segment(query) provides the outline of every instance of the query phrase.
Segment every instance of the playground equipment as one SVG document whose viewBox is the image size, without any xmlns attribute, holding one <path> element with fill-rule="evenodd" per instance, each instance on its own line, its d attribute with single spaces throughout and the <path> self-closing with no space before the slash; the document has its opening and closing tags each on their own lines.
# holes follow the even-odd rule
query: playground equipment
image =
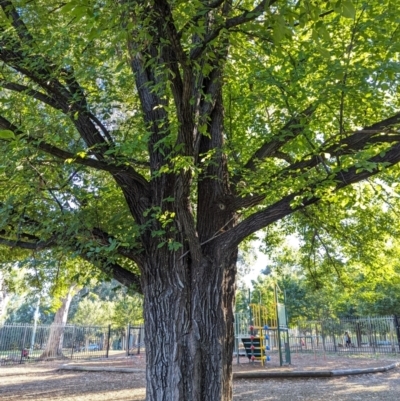
<svg viewBox="0 0 400 401">
<path fill-rule="evenodd" d="M 260 361 L 263 366 L 272 359 L 272 351 L 277 350 L 279 355 L 280 366 L 291 363 L 289 340 L 289 332 L 287 324 L 286 310 L 283 293 L 283 303 L 279 302 L 279 295 L 278 290 L 282 293 L 277 285 L 274 288 L 274 301 L 272 305 L 269 309 L 260 304 L 249 304 L 249 316 L 236 314 L 235 334 L 236 338 L 237 359 L 239 364 L 240 350 L 240 342 L 242 342 L 245 350 L 246 355 L 251 362 Z"/>
<path fill-rule="evenodd" d="M 253 363 L 256 360 L 261 362 L 263 366 L 267 360 L 268 362 L 271 358 L 268 352 L 271 348 L 270 343 L 270 337 L 268 333 L 269 327 L 267 322 L 273 320 L 273 317 L 268 318 L 267 308 L 261 305 L 255 304 L 250 304 L 251 316 L 252 318 L 250 319 L 252 323 L 249 327 L 249 332 L 250 336 L 247 338 L 242 337 L 241 341 L 245 347 L 246 355 Z"/>
</svg>

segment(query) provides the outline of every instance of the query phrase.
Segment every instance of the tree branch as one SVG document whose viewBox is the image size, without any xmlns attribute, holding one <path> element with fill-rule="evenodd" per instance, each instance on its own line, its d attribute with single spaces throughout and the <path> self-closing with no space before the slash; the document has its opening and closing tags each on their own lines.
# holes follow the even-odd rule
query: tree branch
<svg viewBox="0 0 400 401">
<path fill-rule="evenodd" d="M 117 263 L 108 261 L 105 257 L 95 259 L 91 258 L 84 252 L 79 252 L 79 256 L 83 259 L 89 262 L 105 273 L 111 276 L 122 284 L 128 287 L 134 285 L 136 291 L 141 292 L 140 276 L 134 273 Z M 18 240 L 12 240 L 8 238 L 0 237 L 0 245 L 1 245 L 11 248 L 17 248 L 36 251 L 40 251 L 57 246 L 57 239 L 58 235 L 54 234 L 49 240 L 34 240 L 38 237 L 23 234 L 24 238 L 30 238 L 35 241 L 31 242 Z M 125 247 L 118 247 L 117 251 L 121 255 L 137 263 L 143 262 L 138 253 Z M 112 238 L 108 234 L 97 228 L 93 228 L 92 233 L 96 238 L 100 240 L 103 245 L 109 245 L 108 238 Z M 4 235 L 6 234 L 4 230 L 0 231 L 0 235 Z M 80 246 L 76 246 L 75 250 L 79 250 Z M 103 242 L 107 238 L 106 244 Z"/>
<path fill-rule="evenodd" d="M 280 180 L 293 176 L 297 176 L 304 173 L 309 170 L 323 164 L 326 170 L 327 168 L 323 154 L 328 153 L 331 157 L 354 153 L 366 148 L 370 144 L 400 142 L 400 137 L 398 133 L 389 131 L 391 127 L 400 124 L 400 112 L 391 117 L 380 121 L 372 125 L 357 131 L 337 143 L 330 145 L 329 141 L 320 147 L 317 154 L 305 156 L 301 161 L 292 164 L 284 168 L 271 179 Z M 237 209 L 254 206 L 260 203 L 265 199 L 265 195 L 250 195 L 252 196 L 238 197 L 230 202 L 230 208 Z M 275 147 L 279 145 L 279 140 L 271 143 L 271 151 L 275 151 Z M 240 181 L 240 177 L 233 177 L 236 184 Z M 294 137 L 286 136 L 287 143 Z M 262 148 L 268 149 L 269 144 L 265 144 Z M 248 162 L 250 166 L 254 170 L 256 166 L 254 166 Z M 382 135 L 383 131 L 386 134 Z"/>
<path fill-rule="evenodd" d="M 307 160 L 302 160 L 287 167 L 282 171 L 283 175 L 293 171 L 297 174 L 299 171 L 303 172 L 308 169 L 315 167 L 321 162 L 322 154 L 327 153 L 333 156 L 338 156 L 347 154 L 351 154 L 357 151 L 364 149 L 368 144 L 377 143 L 391 143 L 398 140 L 398 133 L 385 132 L 388 130 L 392 127 L 400 124 L 400 112 L 398 114 L 357 131 L 338 142 L 331 145 L 330 146 L 329 141 L 324 145 L 321 146 L 317 155 L 313 155 Z"/>
<path fill-rule="evenodd" d="M 130 166 L 123 165 L 119 166 L 106 161 L 101 161 L 88 157 L 82 157 L 47 143 L 41 139 L 26 135 L 16 126 L 0 115 L 0 128 L 12 131 L 17 136 L 23 136 L 26 141 L 46 153 L 65 161 L 70 160 L 77 164 L 93 168 L 99 170 L 107 171 L 114 175 L 123 173 L 127 173 L 139 184 L 143 187 L 147 194 L 148 188 L 148 182 L 143 176 L 139 174 Z"/>
<path fill-rule="evenodd" d="M 40 250 L 46 249 L 55 245 L 54 237 L 46 241 L 29 242 L 18 240 L 11 240 L 4 238 L 0 238 L 0 245 L 2 245 L 6 246 L 10 248 L 19 248 L 23 249 L 39 251 Z"/>
<path fill-rule="evenodd" d="M 243 239 L 257 231 L 264 228 L 280 219 L 319 201 L 321 197 L 316 195 L 314 191 L 328 179 L 323 179 L 309 188 L 297 192 L 286 196 L 274 204 L 267 207 L 263 210 L 255 213 L 241 222 L 235 227 L 228 231 L 218 238 L 222 246 L 227 246 L 227 250 L 230 246 L 237 246 Z M 400 162 L 400 144 L 396 143 L 383 155 L 378 155 L 368 160 L 369 163 L 374 166 L 370 171 L 364 170 L 360 171 L 359 167 L 352 167 L 347 170 L 336 173 L 334 178 L 328 181 L 336 183 L 335 191 L 339 190 L 347 186 L 361 181 L 377 174 L 382 171 L 382 167 L 387 168 Z M 292 206 L 293 200 L 296 200 L 296 206 Z M 310 192 L 314 193 L 309 196 Z"/>
<path fill-rule="evenodd" d="M 25 93 L 27 95 L 48 105 L 55 109 L 63 111 L 63 109 L 61 105 L 57 103 L 57 101 L 51 97 L 41 92 L 20 84 L 11 82 L 7 82 L 4 80 L 0 80 L 0 86 L 6 89 L 17 92 L 21 93 Z"/>
<path fill-rule="evenodd" d="M 109 262 L 105 260 L 98 260 L 94 261 L 85 254 L 78 255 L 83 259 L 89 262 L 105 273 L 112 276 L 116 280 L 128 288 L 134 286 L 137 292 L 142 292 L 141 287 L 140 276 L 124 268 L 120 265 L 114 262 Z M 21 241 L 12 241 L 0 237 L 0 245 L 2 245 L 11 248 L 18 248 L 36 251 L 41 251 L 55 244 L 51 240 L 43 242 L 32 243 Z"/>
<path fill-rule="evenodd" d="M 117 249 L 117 253 L 135 262 L 139 266 L 143 265 L 144 260 L 140 254 L 141 248 L 134 249 L 120 245 L 118 245 Z M 109 240 L 118 240 L 113 236 L 97 227 L 95 227 L 91 230 L 91 234 L 99 241 L 101 245 L 105 246 L 109 246 L 110 243 Z"/>
<path fill-rule="evenodd" d="M 273 5 L 278 0 L 262 0 L 254 9 L 244 12 L 240 15 L 226 20 L 224 24 L 217 27 L 207 35 L 203 41 L 199 45 L 199 46 L 192 50 L 190 55 L 190 59 L 195 60 L 199 58 L 202 54 L 206 47 L 208 43 L 217 38 L 222 29 L 229 29 L 234 27 L 256 19 L 265 12 L 266 8 Z"/>
<path fill-rule="evenodd" d="M 34 93 L 37 98 L 52 106 L 60 110 L 69 117 L 88 147 L 95 150 L 96 156 L 99 160 L 103 158 L 104 153 L 112 142 L 108 143 L 99 132 L 91 120 L 88 115 L 88 106 L 82 89 L 74 77 L 72 71 L 61 69 L 61 73 L 64 73 L 69 90 L 54 76 L 58 74 L 57 67 L 43 57 L 32 53 L 27 55 L 25 50 L 21 50 L 16 42 L 10 38 L 3 31 L 3 38 L 0 42 L 0 59 L 7 65 L 24 75 L 45 90 L 50 95 L 46 97 L 39 92 Z M 13 86 L 14 90 L 21 89 L 19 86 Z M 108 135 L 107 139 L 112 141 L 110 136 Z"/>
<path fill-rule="evenodd" d="M 184 69 L 186 62 L 187 58 L 186 54 L 183 49 L 180 41 L 180 37 L 177 31 L 176 26 L 174 22 L 170 5 L 168 1 L 164 0 L 155 0 L 155 5 L 160 14 L 158 24 L 163 24 L 165 27 L 165 31 L 173 49 L 176 56 L 175 58 L 180 62 Z"/>
<path fill-rule="evenodd" d="M 0 5 L 8 19 L 10 20 L 18 35 L 21 40 L 29 43 L 33 43 L 33 38 L 29 32 L 29 31 L 11 1 L 7 0 L 1 0 Z"/>
<path fill-rule="evenodd" d="M 104 259 L 99 259 L 95 261 L 85 255 L 80 255 L 81 258 L 87 261 L 93 265 L 98 269 L 103 272 L 107 275 L 110 276 L 120 283 L 128 288 L 134 287 L 133 290 L 137 292 L 143 294 L 141 286 L 140 276 L 126 269 L 119 264 L 114 262 L 110 262 Z"/>
<path fill-rule="evenodd" d="M 208 4 L 204 4 L 204 7 L 200 8 L 197 12 L 197 13 L 193 18 L 186 22 L 184 26 L 182 28 L 178 33 L 178 37 L 181 38 L 184 32 L 192 25 L 196 24 L 200 19 L 204 18 L 204 14 L 207 12 L 217 8 L 224 3 L 225 0 L 216 0 L 213 2 Z"/>
<path fill-rule="evenodd" d="M 7 82 L 4 80 L 0 81 L 0 86 L 6 89 L 20 93 L 24 93 L 29 96 L 44 103 L 57 110 L 61 111 L 66 115 L 66 111 L 62 104 L 58 103 L 56 98 L 47 95 L 39 91 L 33 89 L 27 86 L 12 82 Z M 110 144 L 114 142 L 109 132 L 106 128 L 96 116 L 89 112 L 85 112 L 94 123 L 100 128 Z"/>
<path fill-rule="evenodd" d="M 256 164 L 257 160 L 261 161 L 269 157 L 273 157 L 279 150 L 280 148 L 291 140 L 295 138 L 304 131 L 304 127 L 301 123 L 302 118 L 308 118 L 312 116 L 316 109 L 315 105 L 311 105 L 308 107 L 298 115 L 290 119 L 288 123 L 273 136 L 276 138 L 271 141 L 264 143 L 251 157 L 244 167 L 246 169 L 250 170 L 255 171 L 257 166 Z M 239 181 L 241 179 L 239 176 Z"/>
</svg>

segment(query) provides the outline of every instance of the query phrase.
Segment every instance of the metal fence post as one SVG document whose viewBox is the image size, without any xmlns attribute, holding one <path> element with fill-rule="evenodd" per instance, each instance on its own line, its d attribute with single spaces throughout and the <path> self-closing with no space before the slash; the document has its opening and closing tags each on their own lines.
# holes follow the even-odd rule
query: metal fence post
<svg viewBox="0 0 400 401">
<path fill-rule="evenodd" d="M 397 339 L 398 340 L 399 352 L 400 354 L 400 324 L 399 319 L 397 315 L 394 315 L 394 319 L 396 331 Z"/>
<path fill-rule="evenodd" d="M 323 349 L 325 353 L 326 351 L 325 336 L 324 321 L 322 320 L 320 321 L 321 327 L 321 334 Z"/>
<path fill-rule="evenodd" d="M 111 325 L 108 325 L 108 336 L 107 343 L 106 358 L 110 357 L 109 356 L 110 343 L 111 329 Z"/>
<path fill-rule="evenodd" d="M 142 328 L 140 325 L 139 329 L 138 340 L 138 349 L 137 353 L 138 355 L 140 354 L 140 350 L 141 336 Z"/>
<path fill-rule="evenodd" d="M 332 323 L 331 322 L 332 326 L 332 335 L 334 348 L 334 352 L 338 352 L 337 351 L 336 336 L 334 328 Z"/>
<path fill-rule="evenodd" d="M 20 364 L 22 364 L 22 361 L 24 356 L 25 342 L 26 338 L 26 334 L 28 326 L 26 324 L 25 327 L 24 334 L 23 338 L 21 351 Z"/>
<path fill-rule="evenodd" d="M 126 355 L 128 356 L 130 355 L 129 351 L 130 343 L 130 335 L 131 331 L 130 327 L 131 329 L 130 323 L 128 323 L 127 330 L 127 334 L 126 351 Z"/>
<path fill-rule="evenodd" d="M 75 326 L 73 326 L 72 342 L 71 347 L 71 361 L 73 358 L 73 356 L 75 344 Z"/>
<path fill-rule="evenodd" d="M 236 312 L 235 317 L 235 332 L 234 330 L 235 339 L 236 351 L 237 363 L 239 366 L 240 361 L 239 348 L 239 322 L 238 315 Z"/>
<path fill-rule="evenodd" d="M 277 291 L 277 287 L 275 284 L 275 297 L 276 309 L 277 329 L 278 340 L 279 354 L 280 366 L 283 366 L 282 350 L 281 337 L 280 323 L 279 314 L 278 295 Z"/>
<path fill-rule="evenodd" d="M 369 333 L 370 345 L 372 345 L 374 354 L 376 353 L 376 344 L 374 340 L 375 340 L 373 336 L 373 332 L 372 328 L 371 319 L 369 316 L 368 319 Z"/>
</svg>

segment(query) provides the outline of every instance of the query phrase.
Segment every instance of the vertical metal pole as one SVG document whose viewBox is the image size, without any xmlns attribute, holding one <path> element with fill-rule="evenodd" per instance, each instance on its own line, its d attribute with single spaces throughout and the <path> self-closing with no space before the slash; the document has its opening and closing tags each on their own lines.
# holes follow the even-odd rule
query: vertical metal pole
<svg viewBox="0 0 400 401">
<path fill-rule="evenodd" d="M 394 315 L 394 322 L 397 338 L 398 345 L 399 349 L 399 354 L 400 352 L 400 320 L 398 316 L 396 315 Z"/>
<path fill-rule="evenodd" d="M 291 358 L 290 341 L 289 335 L 289 331 L 288 327 L 286 333 L 286 337 L 287 343 L 285 344 L 286 352 L 286 364 L 287 362 L 290 366 L 291 364 Z"/>
<path fill-rule="evenodd" d="M 137 353 L 138 355 L 140 354 L 140 350 L 141 336 L 142 328 L 140 325 L 139 329 L 138 340 L 138 348 Z"/>
<path fill-rule="evenodd" d="M 252 325 L 253 325 L 252 311 L 250 306 L 251 302 L 251 292 L 249 288 L 248 293 L 248 300 L 249 316 L 249 324 Z"/>
<path fill-rule="evenodd" d="M 278 343 L 279 350 L 280 366 L 283 366 L 283 362 L 281 344 L 280 325 L 279 317 L 278 302 L 278 298 L 277 287 L 275 284 L 275 291 L 274 289 L 275 295 L 276 311 L 277 325 Z"/>
<path fill-rule="evenodd" d="M 285 344 L 286 354 L 286 362 L 291 365 L 291 357 L 290 344 L 289 333 L 288 320 L 288 316 L 286 306 L 286 291 L 284 288 L 283 293 L 284 301 L 285 321 L 285 327 L 287 331 L 286 334 L 287 344 Z"/>
<path fill-rule="evenodd" d="M 25 346 L 26 334 L 28 326 L 26 324 L 25 326 L 24 334 L 23 338 L 22 347 L 21 351 L 20 364 L 22 364 L 22 360 L 24 356 L 24 350 Z"/>
<path fill-rule="evenodd" d="M 369 334 L 370 344 L 372 344 L 374 355 L 376 352 L 376 345 L 373 338 L 372 328 L 371 319 L 372 318 L 368 317 L 369 330 Z"/>
<path fill-rule="evenodd" d="M 239 322 L 238 324 L 239 315 L 237 312 L 235 315 L 235 335 L 237 359 L 237 362 L 238 366 L 240 362 L 239 349 Z"/>
<path fill-rule="evenodd" d="M 362 338 L 361 325 L 360 321 L 357 320 L 355 325 L 356 335 L 357 347 L 360 348 L 361 348 Z"/>
<path fill-rule="evenodd" d="M 129 356 L 129 352 L 130 340 L 130 331 L 131 333 L 130 327 L 131 329 L 130 323 L 128 323 L 127 330 L 127 336 L 126 351 L 126 355 Z"/>
<path fill-rule="evenodd" d="M 335 334 L 335 330 L 333 326 L 333 322 L 331 320 L 332 330 L 333 341 L 334 347 L 334 351 L 336 354 L 337 350 L 337 347 Z"/>
<path fill-rule="evenodd" d="M 109 356 L 110 342 L 111 329 L 111 325 L 108 325 L 108 339 L 107 343 L 106 358 L 110 357 Z"/>
<path fill-rule="evenodd" d="M 324 321 L 322 320 L 321 320 L 321 334 L 323 347 L 324 353 L 326 352 L 325 337 L 325 333 L 323 325 Z"/>
<path fill-rule="evenodd" d="M 395 320 L 391 318 L 390 319 L 389 323 L 390 327 L 390 336 L 391 352 L 394 353 L 395 353 L 395 343 L 394 338 L 395 324 Z"/>
<path fill-rule="evenodd" d="M 73 356 L 75 344 L 75 326 L 73 326 L 72 340 L 71 353 L 71 361 L 73 358 Z"/>
</svg>

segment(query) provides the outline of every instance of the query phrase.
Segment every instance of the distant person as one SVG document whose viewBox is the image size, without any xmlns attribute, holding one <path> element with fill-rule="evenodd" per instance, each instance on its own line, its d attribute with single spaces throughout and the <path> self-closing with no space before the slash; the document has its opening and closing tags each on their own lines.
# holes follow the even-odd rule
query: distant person
<svg viewBox="0 0 400 401">
<path fill-rule="evenodd" d="M 350 336 L 348 332 L 345 332 L 344 337 L 345 346 L 348 347 L 352 346 L 351 345 L 351 340 Z"/>
</svg>

